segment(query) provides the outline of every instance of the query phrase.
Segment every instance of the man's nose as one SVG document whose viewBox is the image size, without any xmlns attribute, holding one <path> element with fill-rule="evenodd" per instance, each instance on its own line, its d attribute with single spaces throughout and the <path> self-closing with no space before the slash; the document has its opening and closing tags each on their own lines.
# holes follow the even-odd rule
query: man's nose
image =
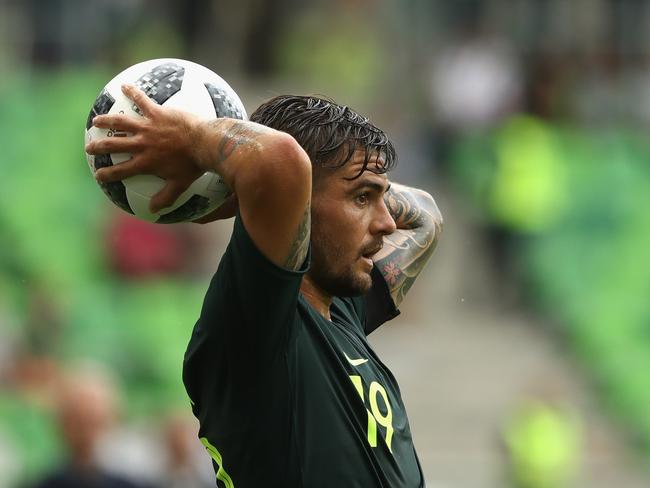
<svg viewBox="0 0 650 488">
<path fill-rule="evenodd" d="M 393 233 L 396 229 L 396 224 L 385 203 L 382 199 L 374 219 L 373 223 L 373 227 L 370 231 L 374 234 L 389 235 Z"/>
</svg>

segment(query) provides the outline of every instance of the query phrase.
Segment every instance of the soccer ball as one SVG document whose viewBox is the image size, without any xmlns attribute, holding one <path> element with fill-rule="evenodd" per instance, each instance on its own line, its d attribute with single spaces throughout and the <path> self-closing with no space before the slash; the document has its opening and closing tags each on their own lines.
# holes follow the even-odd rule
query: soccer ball
<svg viewBox="0 0 650 488">
<path fill-rule="evenodd" d="M 121 92 L 121 85 L 125 83 L 135 84 L 157 103 L 189 112 L 206 119 L 225 117 L 246 120 L 247 116 L 244 106 L 235 91 L 219 76 L 204 66 L 185 60 L 168 58 L 149 60 L 130 67 L 115 76 L 104 88 L 95 100 L 87 120 L 85 134 L 86 143 L 96 138 L 127 136 L 127 133 L 111 129 L 100 129 L 91 125 L 95 115 L 119 113 L 134 116 L 141 116 L 138 107 Z M 192 221 L 212 211 L 221 205 L 231 192 L 217 173 L 207 172 L 200 177 L 169 207 L 156 214 L 149 212 L 149 199 L 164 187 L 165 180 L 151 175 L 139 175 L 116 182 L 99 185 L 112 202 L 125 211 L 147 221 L 158 223 L 170 223 Z M 87 155 L 87 161 L 92 172 L 100 168 L 122 163 L 130 159 L 130 154 Z"/>
</svg>

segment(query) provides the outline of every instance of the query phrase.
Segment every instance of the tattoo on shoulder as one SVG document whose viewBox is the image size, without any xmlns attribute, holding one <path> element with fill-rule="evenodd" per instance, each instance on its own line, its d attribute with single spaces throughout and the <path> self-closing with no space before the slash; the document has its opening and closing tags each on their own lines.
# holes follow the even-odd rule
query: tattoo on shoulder
<svg viewBox="0 0 650 488">
<path fill-rule="evenodd" d="M 295 271 L 300 269 L 305 259 L 309 248 L 311 225 L 311 213 L 310 204 L 307 205 L 290 251 L 284 264 L 284 268 Z"/>
</svg>

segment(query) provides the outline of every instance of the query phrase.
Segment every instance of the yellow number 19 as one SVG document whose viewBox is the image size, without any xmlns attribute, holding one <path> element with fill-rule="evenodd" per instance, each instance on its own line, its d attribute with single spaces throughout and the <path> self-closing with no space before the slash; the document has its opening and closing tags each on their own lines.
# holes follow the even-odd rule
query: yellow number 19
<svg viewBox="0 0 650 488">
<path fill-rule="evenodd" d="M 368 415 L 368 441 L 371 447 L 377 447 L 377 423 L 386 429 L 385 442 L 392 454 L 391 443 L 394 430 L 392 424 L 392 411 L 385 388 L 379 382 L 373 381 L 369 387 L 369 395 L 370 411 L 366 408 Z M 351 375 L 350 378 L 365 405 L 364 391 L 361 376 L 357 375 Z M 386 408 L 386 414 L 382 413 L 377 400 L 380 395 Z"/>
</svg>

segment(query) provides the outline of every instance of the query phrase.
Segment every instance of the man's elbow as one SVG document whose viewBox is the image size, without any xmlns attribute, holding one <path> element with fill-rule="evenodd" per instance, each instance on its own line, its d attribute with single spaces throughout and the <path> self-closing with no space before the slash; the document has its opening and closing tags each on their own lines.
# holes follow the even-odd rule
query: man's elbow
<svg viewBox="0 0 650 488">
<path fill-rule="evenodd" d="M 440 210 L 436 204 L 434 199 L 434 205 L 435 209 L 433 213 L 433 220 L 436 230 L 436 234 L 439 235 L 442 233 L 444 225 L 444 219 L 442 214 Z"/>
<path fill-rule="evenodd" d="M 305 151 L 295 139 L 290 134 L 282 133 L 276 140 L 274 152 L 279 165 L 274 168 L 278 169 L 282 176 L 287 177 L 289 173 L 302 182 L 311 182 L 312 170 L 311 160 Z"/>
<path fill-rule="evenodd" d="M 288 134 L 277 131 L 272 138 L 267 138 L 259 155 L 259 160 L 249 162 L 255 165 L 254 169 L 249 167 L 245 170 L 240 171 L 238 181 L 240 192 L 243 190 L 252 198 L 256 199 L 260 198 L 267 199 L 269 195 L 284 191 L 297 196 L 304 191 L 310 194 L 311 186 L 311 162 L 307 154 L 294 138 Z"/>
<path fill-rule="evenodd" d="M 443 217 L 437 204 L 433 196 L 429 193 L 418 188 L 417 193 L 420 207 L 424 210 L 430 215 L 433 222 L 438 226 L 438 225 L 442 227 L 443 223 Z"/>
<path fill-rule="evenodd" d="M 444 219 L 442 214 L 435 200 L 432 195 L 425 191 L 421 191 L 421 200 L 423 208 L 430 217 L 430 224 L 434 227 L 435 231 L 436 239 L 437 240 L 442 232 L 444 224 Z"/>
</svg>

